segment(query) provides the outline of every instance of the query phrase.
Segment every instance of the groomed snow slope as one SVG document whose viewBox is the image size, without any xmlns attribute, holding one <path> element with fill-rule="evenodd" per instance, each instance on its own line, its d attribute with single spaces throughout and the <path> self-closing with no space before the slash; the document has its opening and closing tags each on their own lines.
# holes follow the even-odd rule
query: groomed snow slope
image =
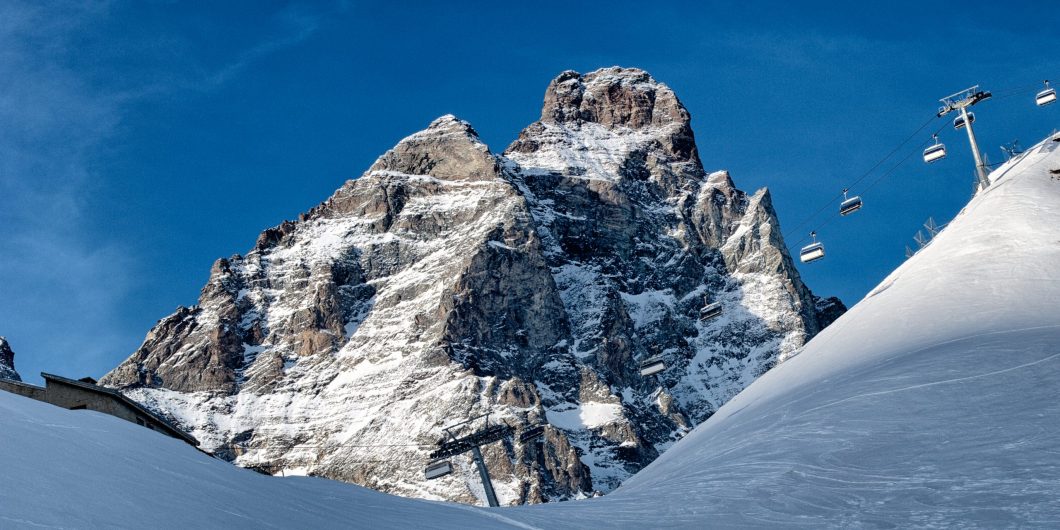
<svg viewBox="0 0 1060 530">
<path fill-rule="evenodd" d="M 608 526 L 779 526 L 792 527 L 1029 526 L 1060 527 L 1060 180 L 1051 179 L 1049 169 L 1060 169 L 1060 143 L 1047 140 L 991 174 L 993 185 L 974 199 L 934 241 L 890 275 L 861 302 L 805 346 L 801 353 L 759 378 L 700 427 L 610 495 L 585 502 L 511 509 L 504 514 L 538 526 L 578 528 L 606 522 Z"/>
<path fill-rule="evenodd" d="M 600 499 L 492 510 L 398 498 L 346 484 L 318 479 L 265 477 L 204 456 L 185 444 L 115 418 L 84 411 L 67 411 L 0 391 L 0 527 L 267 527 L 300 528 L 361 527 L 497 528 L 521 523 L 546 528 L 797 526 L 815 527 L 1002 526 L 1060 526 L 1060 239 L 1060 181 L 1050 179 L 1049 169 L 1060 168 L 1060 143 L 1048 141 L 991 174 L 995 185 L 979 196 L 931 244 L 897 270 L 870 295 L 788 361 L 764 375 L 664 455 L 612 493 Z"/>
</svg>

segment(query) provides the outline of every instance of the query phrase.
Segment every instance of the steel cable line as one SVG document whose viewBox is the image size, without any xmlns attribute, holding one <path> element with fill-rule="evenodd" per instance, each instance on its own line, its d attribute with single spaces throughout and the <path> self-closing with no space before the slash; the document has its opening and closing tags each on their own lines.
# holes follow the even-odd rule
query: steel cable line
<svg viewBox="0 0 1060 530">
<path fill-rule="evenodd" d="M 1000 97 L 1010 97 L 1015 94 L 1025 93 L 1025 91 L 1040 90 L 1043 85 L 1036 83 L 1032 85 L 1031 84 L 1010 87 L 992 91 L 992 94 L 1001 95 Z"/>
<path fill-rule="evenodd" d="M 357 447 L 362 448 L 385 447 L 433 447 L 434 444 L 357 444 L 337 443 L 335 444 L 301 444 L 289 446 L 287 448 L 318 448 Z"/>
<path fill-rule="evenodd" d="M 878 178 L 870 183 L 865 189 L 866 192 L 872 189 L 877 184 L 892 173 L 922 148 L 930 142 L 923 142 L 919 144 L 894 166 Z M 932 135 L 932 139 L 937 138 L 938 134 L 951 125 L 947 122 L 940 126 Z"/>
<path fill-rule="evenodd" d="M 932 122 L 938 118 L 937 114 L 932 116 L 886 155 L 872 166 L 872 167 L 845 188 L 849 189 L 855 186 L 867 177 L 884 163 Z M 793 228 L 788 230 L 788 233 L 783 236 L 786 240 L 832 205 L 839 199 L 843 197 L 843 193 L 839 193 Z M 803 237 L 799 242 L 805 241 L 807 237 Z"/>
<path fill-rule="evenodd" d="M 924 146 L 931 142 L 923 142 L 918 144 L 911 150 L 897 163 L 869 184 L 861 193 L 865 193 L 869 191 L 883 180 L 892 174 L 901 166 L 906 162 Z M 812 229 L 816 232 L 823 228 L 833 221 L 836 217 L 830 217 Z M 944 129 L 950 124 L 945 122 L 932 136 L 933 139 Z M 810 237 L 805 236 L 794 244 L 796 248 Z"/>
<path fill-rule="evenodd" d="M 903 147 L 907 143 L 939 116 L 935 115 L 920 127 L 867 171 L 847 187 L 848 190 L 854 187 Z M 1025 84 L 992 91 L 992 99 L 1001 100 L 1024 95 L 1028 93 L 1034 93 L 1042 86 L 1037 84 Z M 839 193 L 812 214 L 806 218 L 784 236 L 786 241 L 794 233 L 835 203 L 843 194 Z M 870 190 L 896 170 L 918 151 L 914 149 L 907 154 L 901 161 L 871 183 L 861 192 L 862 194 Z M 815 232 L 828 225 L 835 218 L 830 217 L 811 231 Z M 949 124 L 948 120 L 934 132 L 933 138 L 943 131 Z M 808 235 L 803 237 L 793 244 L 796 248 L 808 239 Z M 918 146 L 923 147 L 927 142 Z"/>
</svg>

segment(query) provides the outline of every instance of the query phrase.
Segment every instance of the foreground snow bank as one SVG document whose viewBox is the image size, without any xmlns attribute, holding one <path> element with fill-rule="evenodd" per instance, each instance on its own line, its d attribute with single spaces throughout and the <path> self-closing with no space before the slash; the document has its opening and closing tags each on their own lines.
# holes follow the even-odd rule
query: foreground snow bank
<svg viewBox="0 0 1060 530">
<path fill-rule="evenodd" d="M 277 478 L 261 475 L 209 457 L 185 443 L 125 421 L 91 411 L 70 411 L 0 391 L 0 528 L 433 528 L 520 527 L 517 523 L 506 522 L 501 514 L 459 505 L 405 499 L 334 481 L 306 477 Z"/>
</svg>

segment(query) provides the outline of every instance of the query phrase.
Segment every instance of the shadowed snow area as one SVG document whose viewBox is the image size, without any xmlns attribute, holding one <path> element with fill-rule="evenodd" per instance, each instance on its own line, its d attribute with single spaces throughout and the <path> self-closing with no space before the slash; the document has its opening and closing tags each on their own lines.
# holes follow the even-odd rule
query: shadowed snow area
<svg viewBox="0 0 1060 530">
<path fill-rule="evenodd" d="M 80 527 L 391 527 L 470 528 L 526 525 L 545 528 L 796 526 L 816 527 L 1003 526 L 1059 526 L 1060 522 L 1060 285 L 1060 185 L 1048 170 L 1060 168 L 1060 142 L 1045 141 L 991 174 L 994 184 L 977 198 L 927 247 L 905 263 L 855 307 L 810 342 L 800 353 L 765 374 L 662 456 L 609 495 L 597 499 L 491 510 L 399 498 L 345 484 L 318 479 L 265 477 L 207 457 L 184 444 L 126 422 L 95 413 L 66 411 L 0 391 L 0 470 L 5 480 L 0 492 L 0 527 L 45 526 Z M 582 409 L 567 411 L 564 421 L 589 423 L 608 411 Z"/>
</svg>

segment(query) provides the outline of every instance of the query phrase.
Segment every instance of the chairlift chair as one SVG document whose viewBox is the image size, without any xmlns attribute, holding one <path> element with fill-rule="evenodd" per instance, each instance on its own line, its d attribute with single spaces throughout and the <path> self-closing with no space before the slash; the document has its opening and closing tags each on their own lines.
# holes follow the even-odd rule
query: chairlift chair
<svg viewBox="0 0 1060 530">
<path fill-rule="evenodd" d="M 945 145 L 939 142 L 937 135 L 932 135 L 935 140 L 935 144 L 924 150 L 923 155 L 924 161 L 927 163 L 931 163 L 946 157 L 946 152 Z"/>
<path fill-rule="evenodd" d="M 542 423 L 542 425 L 536 425 L 527 429 L 520 435 L 519 439 L 521 443 L 533 442 L 542 443 L 545 427 Z"/>
<path fill-rule="evenodd" d="M 848 189 L 843 190 L 844 199 L 840 206 L 840 215 L 845 216 L 859 210 L 863 204 L 862 199 L 858 196 L 847 198 Z"/>
<path fill-rule="evenodd" d="M 965 121 L 964 116 L 957 116 L 954 120 L 953 125 L 955 129 L 960 129 L 965 127 Z M 968 112 L 967 114 L 969 123 L 974 123 L 975 119 L 974 113 Z"/>
<path fill-rule="evenodd" d="M 646 377 L 652 376 L 662 372 L 667 368 L 661 354 L 650 358 L 640 363 L 640 372 L 641 376 Z"/>
<path fill-rule="evenodd" d="M 810 263 L 824 258 L 825 254 L 823 243 L 816 242 L 816 232 L 810 232 L 814 242 L 802 248 L 800 255 L 800 260 L 804 263 Z"/>
<path fill-rule="evenodd" d="M 453 472 L 453 468 L 451 464 L 448 460 L 439 460 L 429 463 L 425 469 L 425 478 L 429 480 L 439 478 Z"/>
<path fill-rule="evenodd" d="M 723 310 L 722 306 L 720 302 L 714 302 L 700 309 L 700 320 L 707 321 L 722 315 Z"/>
<path fill-rule="evenodd" d="M 1044 106 L 1055 102 L 1057 98 L 1055 89 L 1050 87 L 1048 80 L 1045 80 L 1045 89 L 1037 93 L 1035 100 L 1038 106 Z"/>
</svg>

